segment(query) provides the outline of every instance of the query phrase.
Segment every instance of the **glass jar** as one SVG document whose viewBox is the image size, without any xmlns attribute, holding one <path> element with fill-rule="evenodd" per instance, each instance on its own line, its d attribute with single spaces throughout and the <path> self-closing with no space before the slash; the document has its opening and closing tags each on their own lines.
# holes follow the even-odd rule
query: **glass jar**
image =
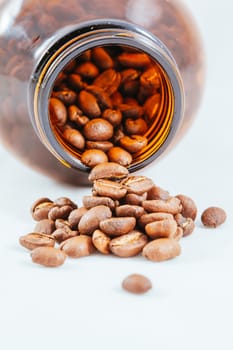
<svg viewBox="0 0 233 350">
<path fill-rule="evenodd" d="M 82 163 L 81 158 L 86 146 L 77 146 L 65 136 L 65 130 L 73 129 L 84 135 L 84 143 L 90 146 L 91 142 L 104 141 L 115 146 L 122 145 L 121 139 L 126 133 L 132 142 L 135 132 L 127 124 L 139 125 L 138 119 L 143 119 L 147 127 L 137 132 L 148 141 L 140 150 L 131 152 L 132 162 L 127 167 L 133 172 L 149 164 L 174 146 L 190 126 L 201 100 L 203 73 L 203 52 L 198 32 L 189 14 L 178 1 L 166 0 L 88 0 L 8 0 L 0 2 L 0 128 L 1 138 L 7 148 L 31 166 L 57 180 L 82 185 L 88 183 L 87 176 L 90 168 Z M 85 122 L 96 119 L 88 109 L 86 96 L 90 96 L 90 92 L 93 98 L 91 106 L 99 103 L 98 120 L 103 117 L 105 109 L 119 110 L 123 116 L 120 123 L 113 124 L 113 130 L 108 137 L 89 137 L 83 130 Z M 54 108 L 50 106 L 52 98 L 59 99 L 65 108 L 66 120 L 60 125 Z M 70 118 L 69 109 L 80 110 L 80 103 L 83 108 L 80 115 L 87 117 L 76 123 Z M 99 101 L 98 91 L 92 88 L 97 85 L 104 91 L 110 104 Z M 137 106 L 138 114 L 132 111 L 133 104 Z M 75 76 L 80 82 L 72 81 L 71 75 Z M 99 76 L 108 70 L 104 79 Z M 84 101 L 80 101 L 82 92 Z"/>
</svg>

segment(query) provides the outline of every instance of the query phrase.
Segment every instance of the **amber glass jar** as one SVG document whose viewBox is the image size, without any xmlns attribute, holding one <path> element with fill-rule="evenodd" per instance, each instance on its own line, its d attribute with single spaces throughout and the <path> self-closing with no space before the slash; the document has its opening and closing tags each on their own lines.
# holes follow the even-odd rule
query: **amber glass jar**
<svg viewBox="0 0 233 350">
<path fill-rule="evenodd" d="M 129 100 L 136 100 L 140 109 L 144 112 L 150 98 L 149 113 L 140 112 L 140 118 L 146 120 L 147 128 L 144 133 L 148 141 L 146 146 L 138 152 L 132 154 L 133 160 L 129 167 L 131 173 L 149 164 L 174 145 L 181 137 L 190 125 L 199 105 L 202 93 L 203 61 L 203 52 L 197 30 L 190 15 L 178 1 L 166 0 L 107 0 L 69 0 L 65 1 L 55 0 L 3 0 L 0 5 L 0 128 L 1 138 L 7 147 L 29 165 L 58 180 L 82 185 L 87 183 L 87 174 L 90 169 L 79 161 L 85 148 L 77 149 L 63 137 L 64 128 L 58 128 L 51 117 L 49 106 L 51 96 L 56 96 L 59 90 L 73 89 L 79 102 L 80 92 L 88 86 L 96 84 L 89 76 L 84 83 L 85 88 L 67 85 L 71 74 L 77 73 L 77 66 L 92 59 L 92 51 L 101 47 L 111 56 L 114 71 L 121 80 L 126 69 L 136 70 L 138 75 L 133 83 L 134 92 L 128 93 L 120 81 L 117 86 L 121 94 L 120 106 L 114 105 L 115 109 L 120 108 L 124 109 Z M 141 90 L 142 74 L 150 68 L 154 69 L 158 83 L 157 89 L 144 96 Z M 109 140 L 115 147 L 119 141 L 115 134 L 124 129 L 125 118 L 121 125 L 114 126 L 114 136 Z M 144 65 L 136 59 L 144 56 L 151 62 Z M 104 72 L 104 65 L 97 65 L 98 75 Z M 127 61 L 127 57 L 134 57 L 132 65 Z M 112 99 L 113 89 L 108 91 L 108 98 Z M 72 122 L 65 125 L 66 130 L 72 128 Z M 79 108 L 78 102 L 72 102 Z"/>
</svg>

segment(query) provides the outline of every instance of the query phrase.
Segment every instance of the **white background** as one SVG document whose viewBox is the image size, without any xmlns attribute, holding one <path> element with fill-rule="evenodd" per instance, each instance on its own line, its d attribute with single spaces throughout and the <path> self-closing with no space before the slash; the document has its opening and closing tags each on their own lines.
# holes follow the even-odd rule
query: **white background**
<svg viewBox="0 0 233 350">
<path fill-rule="evenodd" d="M 18 237 L 33 230 L 33 224 L 29 212 L 29 208 L 34 199 L 45 195 L 54 199 L 60 196 L 69 196 L 80 203 L 83 195 L 89 193 L 89 189 L 80 189 L 59 185 L 27 168 L 0 147 L 1 172 L 0 177 L 0 348 L 5 350 L 22 349 L 26 350 L 53 349 L 146 349 L 171 350 L 216 349 L 233 350 L 233 224 L 232 205 L 233 193 L 232 187 L 233 175 L 232 157 L 233 149 L 233 82 L 233 51 L 232 44 L 233 22 L 233 0 L 190 0 L 186 2 L 193 12 L 202 32 L 207 53 L 208 76 L 204 101 L 193 128 L 177 148 L 163 160 L 151 168 L 145 170 L 144 174 L 152 177 L 157 184 L 169 190 L 172 194 L 183 193 L 191 196 L 196 200 L 200 214 L 206 207 L 214 205 L 224 207 L 228 215 L 227 223 L 216 230 L 204 229 L 198 219 L 195 233 L 181 242 L 183 253 L 178 259 L 158 264 L 140 258 L 126 259 L 96 256 L 75 260 L 69 260 L 59 269 L 47 269 L 31 264 L 29 254 L 18 245 Z M 142 273 L 152 279 L 154 289 L 144 296 L 129 295 L 121 290 L 120 285 L 123 278 L 128 274 L 133 272 Z"/>
</svg>

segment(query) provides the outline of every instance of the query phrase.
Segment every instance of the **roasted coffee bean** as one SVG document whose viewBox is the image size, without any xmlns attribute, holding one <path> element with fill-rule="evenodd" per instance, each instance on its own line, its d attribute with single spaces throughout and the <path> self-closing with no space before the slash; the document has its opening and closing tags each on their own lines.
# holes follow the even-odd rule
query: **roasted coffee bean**
<svg viewBox="0 0 233 350">
<path fill-rule="evenodd" d="M 159 89 L 161 84 L 160 83 L 160 76 L 157 70 L 153 67 L 148 69 L 140 76 L 140 84 L 146 89 L 153 93 L 154 91 L 155 93 L 156 89 Z"/>
<path fill-rule="evenodd" d="M 120 110 L 107 109 L 103 112 L 102 117 L 102 118 L 107 120 L 108 121 L 115 127 L 119 126 L 121 124 L 122 118 L 122 114 Z"/>
<path fill-rule="evenodd" d="M 73 91 L 69 89 L 64 89 L 61 91 L 53 92 L 52 97 L 58 99 L 62 102 L 67 106 L 74 105 L 77 100 L 77 94 Z"/>
<path fill-rule="evenodd" d="M 179 240 L 184 236 L 184 232 L 182 228 L 179 226 L 178 225 L 177 230 L 175 234 L 172 238 L 177 241 L 181 241 Z"/>
<path fill-rule="evenodd" d="M 109 207 L 112 211 L 114 209 L 116 205 L 114 200 L 108 197 L 106 197 L 100 196 L 102 197 L 94 196 L 84 196 L 83 199 L 83 204 L 85 208 L 90 209 L 97 206 L 102 205 Z"/>
<path fill-rule="evenodd" d="M 126 82 L 135 80 L 140 76 L 140 72 L 138 70 L 131 68 L 127 68 L 129 69 L 125 69 L 121 71 L 121 83 L 125 83 Z"/>
<path fill-rule="evenodd" d="M 72 87 L 77 91 L 79 91 L 83 89 L 84 88 L 84 84 L 80 75 L 76 74 L 70 74 L 68 80 L 68 81 L 71 86 Z"/>
<path fill-rule="evenodd" d="M 60 219 L 58 219 L 55 221 L 55 225 L 56 229 L 63 229 L 64 227 L 67 228 L 71 229 L 71 226 L 68 220 Z"/>
<path fill-rule="evenodd" d="M 133 217 L 112 217 L 112 218 L 101 220 L 99 226 L 100 224 L 100 229 L 106 234 L 114 237 L 126 234 L 133 230 L 135 227 L 136 223 L 136 219 Z"/>
<path fill-rule="evenodd" d="M 171 197 L 171 198 L 165 201 L 163 200 L 147 200 L 142 203 L 142 205 L 146 211 L 151 212 L 157 212 L 161 213 L 161 212 L 173 214 L 174 215 L 180 213 L 182 209 L 182 207 L 179 199 L 174 197 Z"/>
<path fill-rule="evenodd" d="M 108 157 L 110 162 L 114 162 L 126 167 L 130 165 L 132 163 L 133 159 L 131 154 L 122 148 L 120 147 L 112 147 L 108 152 Z"/>
<path fill-rule="evenodd" d="M 139 225 L 144 228 L 147 224 L 157 221 L 168 220 L 173 220 L 173 215 L 168 213 L 148 213 L 141 216 L 138 221 Z"/>
<path fill-rule="evenodd" d="M 150 223 L 145 226 L 145 230 L 148 236 L 153 239 L 162 238 L 172 238 L 175 236 L 177 229 L 177 224 L 175 220 L 173 219 L 166 219 L 159 221 L 155 221 Z"/>
<path fill-rule="evenodd" d="M 139 81 L 135 80 L 131 80 L 133 81 L 128 81 L 123 84 L 122 89 L 124 95 L 129 96 L 135 96 L 138 92 L 140 85 L 139 86 Z"/>
<path fill-rule="evenodd" d="M 136 119 L 142 117 L 143 113 L 143 108 L 137 104 L 133 104 L 132 103 L 128 104 L 121 104 L 118 106 L 124 117 L 125 118 L 131 118 Z"/>
<path fill-rule="evenodd" d="M 161 100 L 160 94 L 156 94 L 154 95 L 153 95 L 147 99 L 144 105 L 144 110 L 145 116 L 149 121 L 153 119 L 156 115 L 157 111 L 158 111 L 160 103 L 160 98 Z"/>
<path fill-rule="evenodd" d="M 195 224 L 193 220 L 191 218 L 187 218 L 185 217 L 181 214 L 176 214 L 175 217 L 175 219 L 178 225 L 182 228 L 184 237 L 189 235 L 192 234 L 195 228 Z"/>
<path fill-rule="evenodd" d="M 56 241 L 59 244 L 68 239 L 74 237 L 78 235 L 78 233 L 77 231 L 73 231 L 67 226 L 62 227 L 64 228 L 59 228 L 54 231 L 52 235 Z"/>
<path fill-rule="evenodd" d="M 112 162 L 106 162 L 108 163 L 103 163 L 98 165 L 92 169 L 89 175 L 88 179 L 93 182 L 94 181 L 100 179 L 117 179 L 119 180 L 125 178 L 129 173 L 127 169 L 119 164 Z"/>
<path fill-rule="evenodd" d="M 110 96 L 117 91 L 120 85 L 121 81 L 121 75 L 113 69 L 107 69 L 102 73 L 94 80 L 93 84 L 103 89 L 104 89 L 104 91 L 108 93 L 109 97 Z"/>
<path fill-rule="evenodd" d="M 61 127 L 65 125 L 67 120 L 67 111 L 65 106 L 59 99 L 55 98 L 50 98 L 49 103 L 49 111 L 50 117 L 53 123 L 58 126 Z"/>
<path fill-rule="evenodd" d="M 113 126 L 106 120 L 99 118 L 95 118 L 87 123 L 84 127 L 83 132 L 86 138 L 87 139 L 93 141 L 106 141 L 110 139 L 113 135 Z"/>
<path fill-rule="evenodd" d="M 81 109 L 88 117 L 92 118 L 96 118 L 100 117 L 101 113 L 101 110 L 95 97 L 90 93 L 84 90 L 82 90 L 79 95 L 78 98 L 79 105 Z"/>
<path fill-rule="evenodd" d="M 201 219 L 204 226 L 211 228 L 215 228 L 221 225 L 225 222 L 227 217 L 226 213 L 222 208 L 216 207 L 208 207 L 202 214 Z"/>
<path fill-rule="evenodd" d="M 99 74 L 99 69 L 91 62 L 83 62 L 83 63 L 77 66 L 75 70 L 75 73 L 79 74 L 82 77 L 86 79 L 95 79 Z"/>
<path fill-rule="evenodd" d="M 124 137 L 125 135 L 121 127 L 120 127 L 116 129 L 113 136 L 113 140 L 114 144 L 119 144 L 120 139 Z"/>
<path fill-rule="evenodd" d="M 109 246 L 111 239 L 105 234 L 100 230 L 95 230 L 93 234 L 92 239 L 93 244 L 97 250 L 101 253 L 106 255 L 110 254 L 110 250 Z"/>
<path fill-rule="evenodd" d="M 148 240 L 147 236 L 139 231 L 131 231 L 130 233 L 122 235 L 122 236 L 112 239 L 109 245 L 112 252 L 115 255 L 126 258 L 138 255 L 142 250 L 145 245 L 147 244 Z"/>
<path fill-rule="evenodd" d="M 48 219 L 44 219 L 40 221 L 35 225 L 34 232 L 48 234 L 46 235 L 51 235 L 52 233 L 55 229 L 55 225 L 54 221 Z"/>
<path fill-rule="evenodd" d="M 150 260 L 155 262 L 159 262 L 171 259 L 176 257 L 180 255 L 181 253 L 181 248 L 179 244 L 176 240 L 168 238 L 162 238 L 154 240 L 146 245 L 145 246 L 142 253 L 144 257 Z"/>
<path fill-rule="evenodd" d="M 83 207 L 81 207 L 79 208 L 74 210 L 69 214 L 68 221 L 72 229 L 75 230 L 78 228 L 78 225 L 83 215 L 87 212 L 87 208 Z"/>
<path fill-rule="evenodd" d="M 19 243 L 24 247 L 27 249 L 32 250 L 38 247 L 54 247 L 55 243 L 55 242 L 54 238 L 50 235 L 42 233 L 29 233 L 29 234 L 22 236 L 19 239 Z"/>
<path fill-rule="evenodd" d="M 128 194 L 127 194 L 125 198 L 125 202 L 126 204 L 135 205 L 142 205 L 142 202 L 146 200 L 147 198 L 147 193 L 141 194 L 143 195 L 139 195 L 132 193 Z"/>
<path fill-rule="evenodd" d="M 70 199 L 66 197 L 60 197 L 54 200 L 54 204 L 61 207 L 65 206 L 69 206 L 73 209 L 76 209 L 77 208 L 77 204 L 75 203 Z"/>
<path fill-rule="evenodd" d="M 112 68 L 114 64 L 113 61 L 111 57 L 105 49 L 100 47 L 95 47 L 97 48 L 92 49 L 91 54 L 93 59 L 96 64 L 100 69 L 104 70 Z"/>
<path fill-rule="evenodd" d="M 71 107 L 70 105 L 68 110 L 69 120 L 73 122 L 79 127 L 83 127 L 89 120 L 89 118 L 83 115 L 83 113 L 77 106 L 73 105 Z"/>
<path fill-rule="evenodd" d="M 83 136 L 78 130 L 74 129 L 70 128 L 72 129 L 66 129 L 63 134 L 63 136 L 68 143 L 80 150 L 83 150 L 85 146 L 85 140 Z"/>
<path fill-rule="evenodd" d="M 153 181 L 151 179 L 144 176 L 129 176 L 128 178 L 122 181 L 122 185 L 127 189 L 127 193 L 133 193 L 139 195 L 141 195 L 150 190 L 154 185 Z"/>
<path fill-rule="evenodd" d="M 123 280 L 122 284 L 122 288 L 128 292 L 135 294 L 143 294 L 147 292 L 152 288 L 152 284 L 150 280 L 146 277 L 142 275 L 138 274 L 133 274 L 128 276 Z"/>
<path fill-rule="evenodd" d="M 31 209 L 31 213 L 34 220 L 39 221 L 40 221 L 44 219 L 48 219 L 48 214 L 51 209 L 52 208 L 54 207 L 54 203 L 48 198 L 40 198 L 32 205 Z"/>
<path fill-rule="evenodd" d="M 170 196 L 169 192 L 157 186 L 153 186 L 147 193 L 147 199 L 150 200 L 155 200 L 159 199 L 163 200 L 167 200 L 171 197 Z"/>
<path fill-rule="evenodd" d="M 123 103 L 123 98 L 120 92 L 118 91 L 117 91 L 111 95 L 111 98 L 112 104 L 114 107 L 118 107 L 119 105 Z"/>
<path fill-rule="evenodd" d="M 67 256 L 65 253 L 58 249 L 56 249 L 52 247 L 38 247 L 31 252 L 31 257 L 33 262 L 47 267 L 57 267 L 62 265 L 65 261 Z"/>
<path fill-rule="evenodd" d="M 86 148 L 89 149 L 96 149 L 104 151 L 102 152 L 107 152 L 114 146 L 112 142 L 108 141 L 86 141 Z"/>
<path fill-rule="evenodd" d="M 140 152 L 143 148 L 147 146 L 148 140 L 146 137 L 138 135 L 133 135 L 129 136 L 126 136 L 122 137 L 119 141 L 120 145 L 126 150 L 131 153 L 135 153 Z"/>
<path fill-rule="evenodd" d="M 96 98 L 99 105 L 103 108 L 112 108 L 113 105 L 111 99 L 105 91 L 101 88 L 97 86 L 93 85 L 88 85 L 85 87 L 86 91 L 90 92 Z"/>
<path fill-rule="evenodd" d="M 69 257 L 74 258 L 79 258 L 88 256 L 94 253 L 95 249 L 93 245 L 91 237 L 85 235 L 81 235 L 76 237 L 70 238 L 64 241 L 60 246 L 61 251 L 65 252 Z"/>
<path fill-rule="evenodd" d="M 130 135 L 144 135 L 148 129 L 147 124 L 144 119 L 140 118 L 136 119 L 132 119 L 128 118 L 125 122 L 125 128 L 126 132 Z"/>
<path fill-rule="evenodd" d="M 126 195 L 127 191 L 121 184 L 110 180 L 103 179 L 99 179 L 99 180 L 94 181 L 93 188 L 97 195 L 107 197 L 109 197 L 113 199 L 120 199 L 124 197 Z"/>
<path fill-rule="evenodd" d="M 151 63 L 149 56 L 143 53 L 134 53 L 124 52 L 118 56 L 118 60 L 121 65 L 125 67 L 136 68 L 136 69 L 141 68 L 143 68 Z"/>
<path fill-rule="evenodd" d="M 87 150 L 84 152 L 83 153 L 81 157 L 81 162 L 88 167 L 92 168 L 101 163 L 104 163 L 108 161 L 108 157 L 107 156 L 103 151 L 96 149 L 90 149 L 92 150 Z"/>
<path fill-rule="evenodd" d="M 58 219 L 67 219 L 69 215 L 73 209 L 72 207 L 68 205 L 65 205 L 61 207 L 60 206 L 56 206 L 51 209 L 48 214 L 48 217 L 49 219 L 54 221 Z"/>
<path fill-rule="evenodd" d="M 194 201 L 189 197 L 180 194 L 180 195 L 175 196 L 180 200 L 182 206 L 182 210 L 181 213 L 184 217 L 189 218 L 190 218 L 194 221 L 195 221 L 197 214 L 197 207 Z"/>
<path fill-rule="evenodd" d="M 125 204 L 127 205 L 123 205 L 116 207 L 115 213 L 116 211 L 116 216 L 125 217 L 123 216 L 130 217 L 135 217 L 136 219 L 140 218 L 144 213 L 145 215 L 145 211 L 141 206 L 135 205 L 131 205 Z"/>
<path fill-rule="evenodd" d="M 90 209 L 82 216 L 78 225 L 78 231 L 82 234 L 87 235 L 91 235 L 95 230 L 99 228 L 100 222 L 107 219 L 112 217 L 112 213 L 110 209 L 106 206 L 101 205 Z"/>
</svg>

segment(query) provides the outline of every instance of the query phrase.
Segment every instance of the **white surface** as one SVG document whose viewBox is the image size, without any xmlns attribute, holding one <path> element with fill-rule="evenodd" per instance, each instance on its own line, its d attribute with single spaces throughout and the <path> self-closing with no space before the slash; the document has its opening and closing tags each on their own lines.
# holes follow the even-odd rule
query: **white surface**
<svg viewBox="0 0 233 350">
<path fill-rule="evenodd" d="M 89 188 L 82 190 L 59 185 L 27 168 L 0 147 L 1 168 L 0 177 L 0 215 L 1 229 L 0 258 L 0 349 L 8 350 L 71 349 L 156 349 L 160 350 L 233 349 L 232 321 L 233 315 L 233 232 L 232 201 L 233 195 L 232 184 L 233 174 L 232 157 L 233 149 L 232 70 L 233 54 L 232 43 L 233 21 L 233 4 L 231 0 L 188 0 L 187 3 L 193 11 L 202 31 L 207 51 L 209 72 L 204 102 L 198 118 L 191 131 L 177 148 L 156 166 L 144 171 L 146 175 L 153 177 L 156 183 L 175 194 L 180 193 L 188 194 L 196 200 L 200 212 L 211 204 L 224 207 L 228 214 L 228 219 L 225 225 L 216 230 L 203 229 L 199 221 L 195 233 L 181 242 L 183 253 L 178 259 L 159 264 L 153 263 L 140 258 L 122 260 L 118 258 L 95 256 L 78 260 L 69 260 L 60 269 L 47 269 L 31 264 L 29 254 L 18 245 L 18 236 L 33 230 L 33 224 L 28 210 L 33 200 L 44 195 L 54 198 L 65 195 L 71 197 L 81 203 L 81 197 L 89 192 Z M 143 296 L 130 295 L 121 291 L 120 286 L 122 279 L 128 274 L 135 272 L 142 273 L 151 278 L 154 287 L 151 292 Z"/>
</svg>

